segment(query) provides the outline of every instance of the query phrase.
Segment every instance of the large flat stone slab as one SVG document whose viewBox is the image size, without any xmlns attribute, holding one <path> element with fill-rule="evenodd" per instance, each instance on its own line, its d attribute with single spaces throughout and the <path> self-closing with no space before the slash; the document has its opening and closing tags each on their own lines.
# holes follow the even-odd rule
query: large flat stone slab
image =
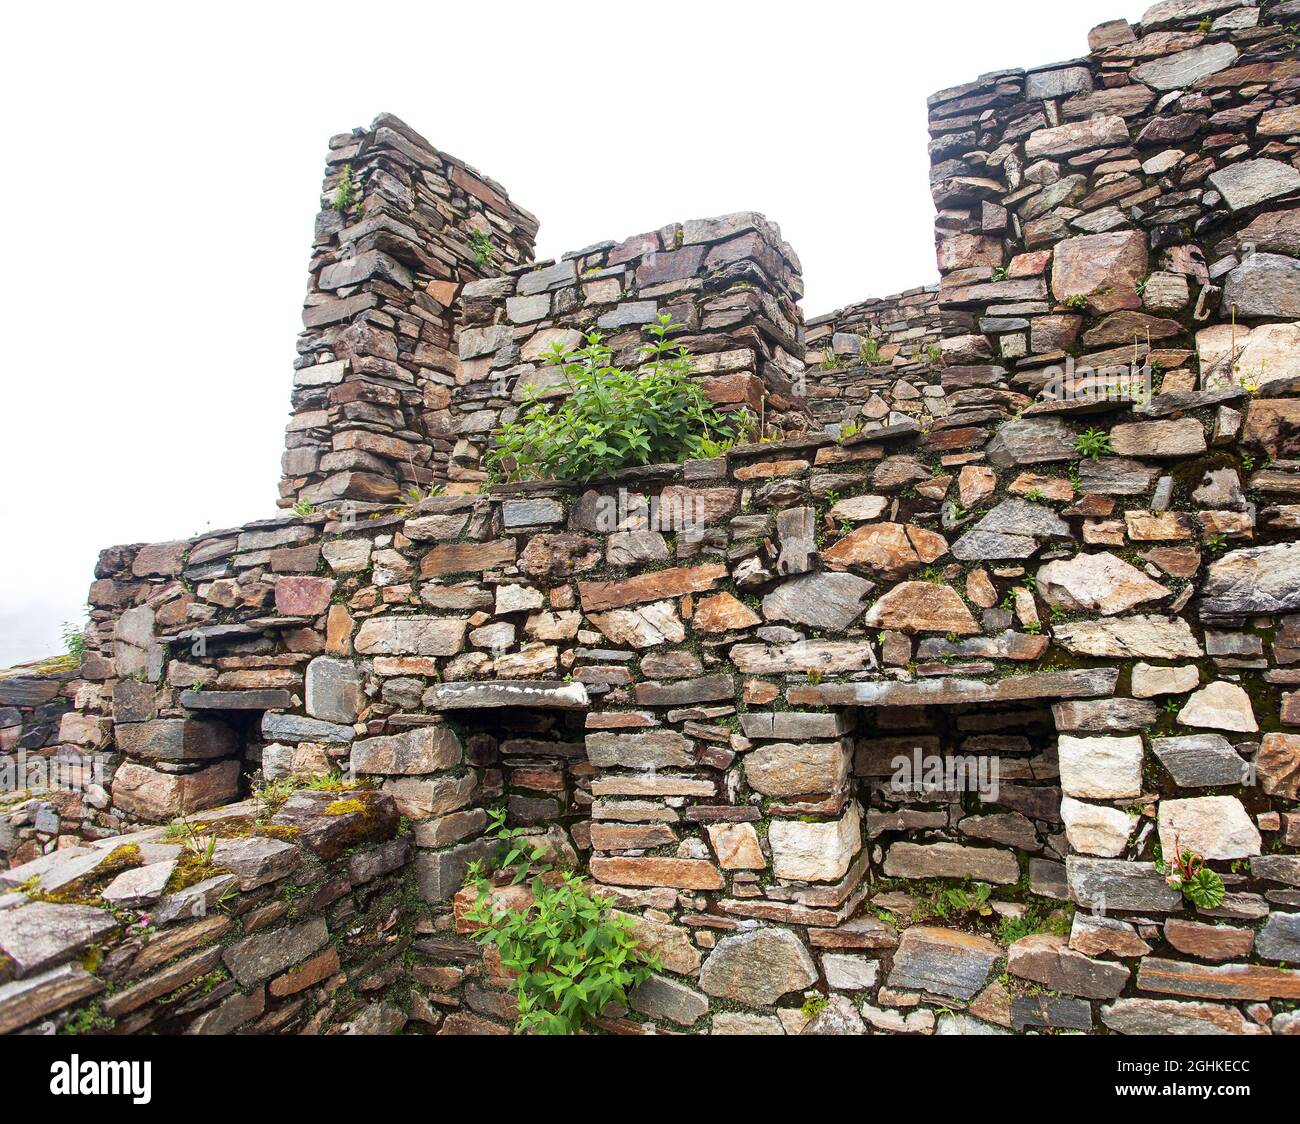
<svg viewBox="0 0 1300 1124">
<path fill-rule="evenodd" d="M 794 705 L 859 706 L 868 707 L 940 705 L 1011 701 L 1045 698 L 1053 699 L 1108 696 L 1113 693 L 1119 676 L 1118 668 L 1097 668 L 1012 676 L 993 682 L 955 678 L 941 678 L 911 683 L 873 682 L 790 687 L 786 692 L 787 700 Z"/>
<path fill-rule="evenodd" d="M 1001 949 L 991 941 L 976 935 L 954 930 L 914 925 L 902 934 L 888 980 L 890 988 L 920 991 L 967 1000 L 972 999 L 986 984 L 989 972 L 1001 957 Z"/>
<path fill-rule="evenodd" d="M 0 912 L 0 952 L 13 962 L 16 976 L 21 979 L 64 961 L 117 929 L 119 923 L 110 911 L 89 906 L 65 905 L 39 901 Z"/>
<path fill-rule="evenodd" d="M 424 694 L 424 702 L 427 708 L 436 711 L 526 707 L 545 709 L 577 710 L 588 708 L 589 700 L 585 686 L 579 682 L 564 683 L 552 681 L 515 680 L 508 682 L 446 682 L 432 685 Z"/>
</svg>

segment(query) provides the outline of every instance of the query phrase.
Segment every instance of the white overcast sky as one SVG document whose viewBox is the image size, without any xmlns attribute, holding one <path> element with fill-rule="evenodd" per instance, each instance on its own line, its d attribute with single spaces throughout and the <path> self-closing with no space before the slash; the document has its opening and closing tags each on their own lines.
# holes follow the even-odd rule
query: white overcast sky
<svg viewBox="0 0 1300 1124">
<path fill-rule="evenodd" d="M 1111 17 L 1140 18 L 1141 2 L 1090 0 L 1060 6 L 1037 0 L 930 0 L 926 3 L 765 2 L 541 3 L 238 2 L 11 4 L 4 17 L 0 95 L 10 154 L 4 188 L 6 249 L 0 279 L 5 348 L 0 381 L 0 480 L 5 534 L 0 553 L 0 666 L 61 651 L 60 623 L 81 618 L 97 550 L 110 544 L 174 539 L 272 514 L 314 215 L 328 137 L 393 111 L 442 148 L 488 173 L 541 220 L 538 258 L 686 219 L 753 208 L 776 221 L 803 261 L 807 316 L 935 280 L 925 107 L 926 94 L 996 69 L 1052 63 L 1085 54 L 1088 28 Z"/>
</svg>

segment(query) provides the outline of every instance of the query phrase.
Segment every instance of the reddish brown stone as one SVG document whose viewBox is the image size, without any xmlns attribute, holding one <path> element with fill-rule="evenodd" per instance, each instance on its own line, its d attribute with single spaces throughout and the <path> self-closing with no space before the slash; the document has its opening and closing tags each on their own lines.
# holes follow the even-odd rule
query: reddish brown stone
<svg viewBox="0 0 1300 1124">
<path fill-rule="evenodd" d="M 856 565 L 878 572 L 888 579 L 897 580 L 923 565 L 932 563 L 948 551 L 948 542 L 940 535 L 917 526 L 894 523 L 875 523 L 862 526 L 838 541 L 823 553 L 823 560 L 833 569 Z"/>
<path fill-rule="evenodd" d="M 1256 770 L 1261 787 L 1266 794 L 1282 797 L 1289 800 L 1300 800 L 1300 735 L 1280 733 L 1269 733 L 1264 736 L 1255 760 Z M 1300 724 L 1300 716 L 1295 712 L 1300 709 L 1294 704 L 1300 701 L 1300 692 L 1291 692 L 1284 697 L 1283 721 L 1289 724 Z"/>
<path fill-rule="evenodd" d="M 729 593 L 724 592 L 701 599 L 692 619 L 695 630 L 705 632 L 723 632 L 748 628 L 761 624 L 761 618 L 742 602 Z"/>
<path fill-rule="evenodd" d="M 1217 966 L 1202 965 L 1159 958 L 1147 958 L 1139 965 L 1138 990 L 1209 998 L 1240 1000 L 1300 999 L 1300 971 L 1244 964 L 1232 964 Z"/>
<path fill-rule="evenodd" d="M 1194 548 L 1157 547 L 1141 553 L 1142 558 L 1153 563 L 1170 576 L 1180 578 L 1189 578 L 1194 576 L 1200 568 L 1200 552 Z"/>
<path fill-rule="evenodd" d="M 174 576 L 179 575 L 183 567 L 185 555 L 190 545 L 186 542 L 169 542 L 165 543 L 143 545 L 139 550 L 132 566 L 132 573 L 137 577 L 160 576 Z"/>
<path fill-rule="evenodd" d="M 340 964 L 337 949 L 331 945 L 314 957 L 290 969 L 282 975 L 272 980 L 269 985 L 270 994 L 276 998 L 294 994 L 327 979 L 339 970 Z"/>
<path fill-rule="evenodd" d="M 722 889 L 724 883 L 720 873 L 711 862 L 701 859 L 654 858 L 622 858 L 597 856 L 592 859 L 590 865 L 591 875 L 601 882 L 614 885 L 668 887 L 685 889 L 714 890 Z"/>
<path fill-rule="evenodd" d="M 733 474 L 737 480 L 746 481 L 798 475 L 806 471 L 810 466 L 807 460 L 780 460 L 746 465 L 736 469 Z"/>
<path fill-rule="evenodd" d="M 422 579 L 462 573 L 478 572 L 511 563 L 515 560 L 516 550 L 515 540 L 511 538 L 481 543 L 457 543 L 440 545 L 433 548 L 422 558 L 420 572 Z"/>
<path fill-rule="evenodd" d="M 1168 918 L 1164 925 L 1164 934 L 1169 943 L 1180 952 L 1206 960 L 1222 961 L 1251 955 L 1254 939 L 1254 931 L 1230 926 L 1219 926 L 1177 918 Z"/>
<path fill-rule="evenodd" d="M 334 579 L 314 577 L 282 577 L 275 584 L 275 603 L 277 612 L 282 615 L 313 617 L 323 613 L 329 605 L 335 586 Z"/>
<path fill-rule="evenodd" d="M 733 513 L 739 505 L 739 490 L 732 487 L 696 488 L 675 485 L 663 488 L 659 497 L 656 520 L 657 528 L 662 531 L 690 529 L 714 523 Z"/>
<path fill-rule="evenodd" d="M 604 582 L 579 582 L 578 590 L 584 612 L 601 611 L 708 590 L 728 575 L 726 565 L 710 563 L 692 567 L 678 567 L 639 575 L 622 581 Z"/>
</svg>

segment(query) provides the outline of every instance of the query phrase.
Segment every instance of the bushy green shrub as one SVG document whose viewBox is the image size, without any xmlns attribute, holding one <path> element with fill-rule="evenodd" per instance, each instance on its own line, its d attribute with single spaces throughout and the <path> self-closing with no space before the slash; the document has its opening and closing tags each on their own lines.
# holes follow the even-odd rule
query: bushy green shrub
<svg viewBox="0 0 1300 1124">
<path fill-rule="evenodd" d="M 505 812 L 494 810 L 489 827 L 506 849 L 500 867 L 513 871 L 512 886 L 530 878 L 531 902 L 524 910 L 504 908 L 491 897 L 492 885 L 474 863 L 466 881 L 478 891 L 476 903 L 465 915 L 480 926 L 473 934 L 480 944 L 496 946 L 504 968 L 513 973 L 518 1012 L 516 1033 L 573 1034 L 612 1003 L 626 1005 L 628 991 L 648 978 L 658 961 L 645 954 L 632 935 L 630 922 L 611 913 L 611 901 L 593 892 L 588 882 L 570 871 L 553 871 L 543 847 L 531 846 L 521 830 L 504 827 Z"/>
<path fill-rule="evenodd" d="M 612 352 L 599 332 L 588 333 L 584 347 L 565 352 L 557 343 L 543 359 L 562 372 L 565 397 L 552 408 L 540 398 L 545 390 L 533 385 L 517 419 L 500 427 L 485 461 L 494 478 L 505 480 L 552 479 L 584 482 L 611 474 L 625 467 L 715 456 L 725 451 L 740 433 L 741 419 L 719 412 L 690 377 L 693 369 L 690 353 L 668 340 L 669 333 L 679 328 L 666 313 L 646 329 L 652 339 L 643 347 L 647 362 L 629 371 L 614 364 Z"/>
</svg>

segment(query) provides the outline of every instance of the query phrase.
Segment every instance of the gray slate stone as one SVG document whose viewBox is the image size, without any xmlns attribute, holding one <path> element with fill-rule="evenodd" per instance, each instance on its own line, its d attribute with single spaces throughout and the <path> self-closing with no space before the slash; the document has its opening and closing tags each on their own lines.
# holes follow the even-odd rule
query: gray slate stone
<svg viewBox="0 0 1300 1124">
<path fill-rule="evenodd" d="M 1259 957 L 1269 960 L 1300 962 L 1300 913 L 1285 913 L 1275 912 L 1270 914 L 1267 922 L 1255 937 L 1255 952 Z"/>
<path fill-rule="evenodd" d="M 234 942 L 224 950 L 223 960 L 241 986 L 246 988 L 263 981 L 318 951 L 328 942 L 329 934 L 325 918 L 317 917 L 295 927 L 258 933 Z"/>
<path fill-rule="evenodd" d="M 16 980 L 0 986 L 0 1034 L 7 1034 L 52 1013 L 68 1007 L 102 991 L 105 985 L 78 963 L 67 963 L 42 974 Z"/>
<path fill-rule="evenodd" d="M 1040 995 L 1032 996 L 1026 995 L 1012 997 L 1012 1024 L 1017 1031 L 1030 1027 L 1051 1027 L 1087 1031 L 1092 1028 L 1092 1011 L 1091 1004 L 1081 999 Z"/>
<path fill-rule="evenodd" d="M 310 716 L 328 722 L 350 725 L 355 722 L 364 699 L 360 669 L 350 661 L 329 657 L 317 657 L 308 664 L 305 680 L 305 709 Z"/>
<path fill-rule="evenodd" d="M 1067 877 L 1071 899 L 1080 905 L 1098 912 L 1112 912 L 1125 910 L 1171 912 L 1182 908 L 1182 895 L 1170 887 L 1151 863 L 1072 856 L 1066 858 Z"/>
<path fill-rule="evenodd" d="M 297 715 L 267 712 L 262 718 L 261 733 L 267 740 L 308 741 L 328 743 L 352 742 L 356 734 L 351 727 L 327 722 Z"/>
<path fill-rule="evenodd" d="M 1113 699 L 1071 701 L 1054 704 L 1052 709 L 1058 731 L 1077 731 L 1103 733 L 1111 731 L 1144 729 L 1154 724 L 1159 719 L 1160 709 L 1154 702 L 1133 699 L 1111 698 Z"/>
<path fill-rule="evenodd" d="M 114 735 L 119 749 L 130 757 L 153 761 L 181 762 L 205 760 L 232 755 L 236 750 L 236 740 L 233 730 L 222 722 L 193 719 L 172 718 L 140 723 L 117 724 Z"/>
<path fill-rule="evenodd" d="M 988 939 L 958 931 L 924 926 L 914 926 L 903 931 L 887 982 L 890 987 L 949 996 L 965 1000 L 973 998 L 986 984 L 989 972 L 1001 957 L 1001 949 Z"/>
<path fill-rule="evenodd" d="M 767 620 L 795 622 L 810 627 L 836 631 L 846 629 L 862 612 L 875 583 L 849 573 L 817 572 L 794 578 L 783 583 L 763 598 L 761 611 Z"/>
<path fill-rule="evenodd" d="M 1102 457 L 1095 460 L 1085 459 L 1079 464 L 1080 490 L 1086 494 L 1111 495 L 1145 495 L 1151 488 L 1160 472 L 1159 466 L 1149 466 L 1138 460 L 1120 457 Z"/>
<path fill-rule="evenodd" d="M 78 905 L 62 905 L 37 901 L 18 908 L 0 911 L 0 951 L 13 962 L 16 976 L 21 979 L 66 960 L 117 928 L 117 920 L 108 910 Z"/>
<path fill-rule="evenodd" d="M 1210 565 L 1202 588 L 1199 610 L 1202 618 L 1230 617 L 1258 613 L 1284 613 L 1300 609 L 1300 541 L 1232 551 Z"/>
<path fill-rule="evenodd" d="M 705 996 L 684 984 L 659 974 L 653 974 L 629 994 L 629 1004 L 635 1010 L 652 1018 L 668 1019 L 682 1026 L 693 1026 L 708 1012 L 709 1002 Z"/>
<path fill-rule="evenodd" d="M 462 760 L 462 746 L 454 731 L 445 726 L 428 726 L 414 729 L 395 735 L 361 739 L 353 743 L 350 761 L 354 774 L 388 775 L 418 775 L 447 770 Z"/>
<path fill-rule="evenodd" d="M 1212 733 L 1153 739 L 1151 743 L 1153 750 L 1179 787 L 1206 787 L 1242 784 L 1248 768 L 1247 763 L 1224 737 Z"/>
<path fill-rule="evenodd" d="M 998 468 L 1008 468 L 1018 465 L 1067 461 L 1076 458 L 1074 433 L 1059 418 L 1039 419 L 1013 419 L 1001 425 L 986 450 L 989 463 Z"/>
<path fill-rule="evenodd" d="M 289 842 L 256 836 L 239 838 L 219 839 L 213 851 L 213 863 L 238 876 L 240 889 L 245 892 L 279 880 L 295 870 L 301 863 L 299 848 Z"/>
<path fill-rule="evenodd" d="M 788 993 L 806 988 L 817 981 L 818 974 L 809 952 L 791 931 L 772 927 L 762 927 L 720 940 L 702 967 L 699 978 L 700 988 L 709 995 L 734 1001 L 748 1007 L 769 1006 Z"/>
<path fill-rule="evenodd" d="M 1290 165 L 1277 160 L 1263 158 L 1231 163 L 1209 175 L 1209 181 L 1234 211 L 1246 209 L 1268 199 L 1300 191 L 1300 171 Z"/>
<path fill-rule="evenodd" d="M 634 734 L 620 734 L 605 732 L 587 734 L 586 741 L 588 757 L 592 765 L 601 768 L 621 767 L 642 769 L 653 768 L 692 767 L 695 763 L 691 741 L 679 733 L 665 730 Z"/>
<path fill-rule="evenodd" d="M 122 872 L 101 893 L 103 900 L 117 907 L 139 908 L 159 900 L 176 865 L 175 859 L 135 868 Z"/>
<path fill-rule="evenodd" d="M 1238 316 L 1249 318 L 1300 318 L 1300 260 L 1273 254 L 1255 253 L 1229 274 L 1222 298 L 1226 307 L 1236 303 Z M 1295 174 L 1300 182 L 1300 173 Z"/>
</svg>

